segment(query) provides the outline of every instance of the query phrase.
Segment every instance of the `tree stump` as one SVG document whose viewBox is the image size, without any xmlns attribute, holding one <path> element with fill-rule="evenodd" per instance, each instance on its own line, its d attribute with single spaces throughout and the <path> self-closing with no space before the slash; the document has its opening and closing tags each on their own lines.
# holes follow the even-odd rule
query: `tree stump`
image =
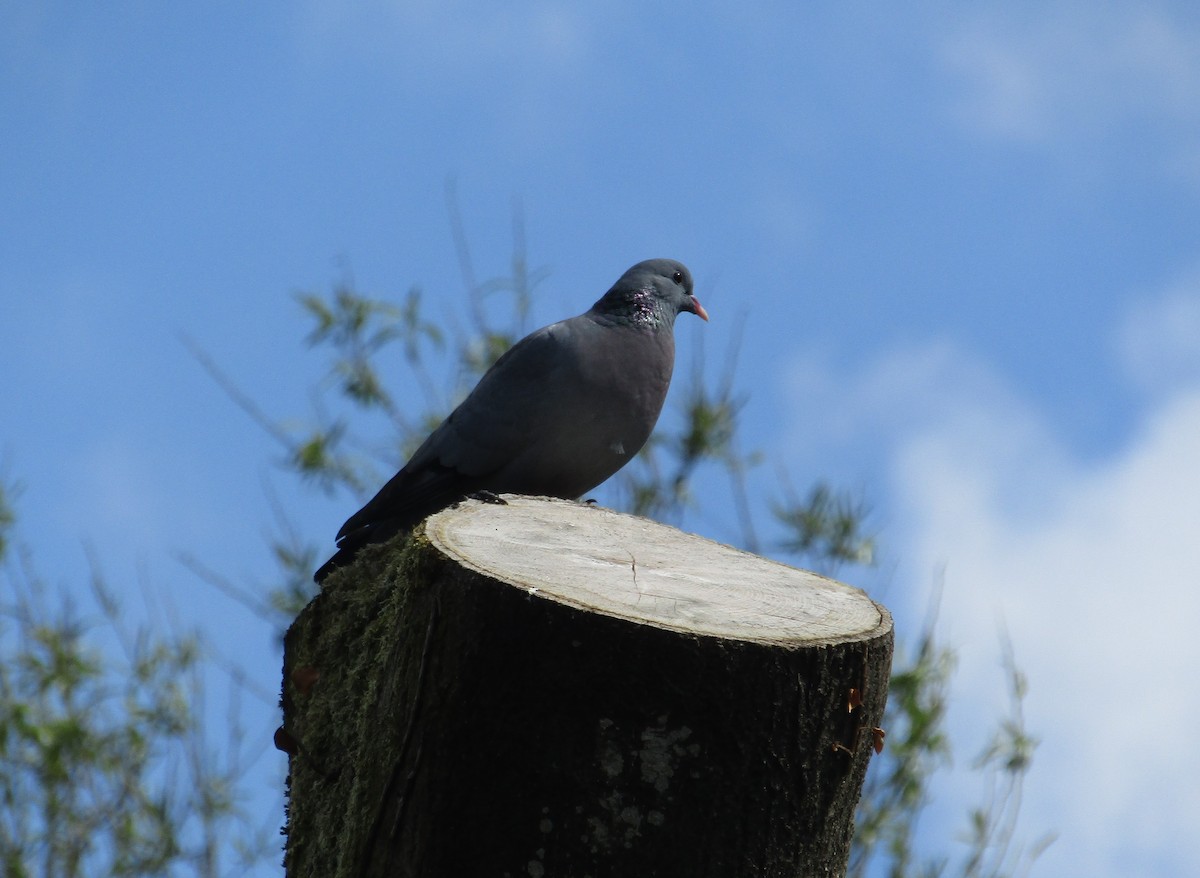
<svg viewBox="0 0 1200 878">
<path fill-rule="evenodd" d="M 859 590 L 643 519 L 564 501 L 506 495 L 507 506 L 471 501 L 433 515 L 409 537 L 364 550 L 354 564 L 332 575 L 285 637 L 282 746 L 290 750 L 286 866 L 288 876 L 419 876 L 429 878 L 664 876 L 668 877 L 844 875 L 859 794 L 885 705 L 892 646 L 891 615 Z"/>
</svg>

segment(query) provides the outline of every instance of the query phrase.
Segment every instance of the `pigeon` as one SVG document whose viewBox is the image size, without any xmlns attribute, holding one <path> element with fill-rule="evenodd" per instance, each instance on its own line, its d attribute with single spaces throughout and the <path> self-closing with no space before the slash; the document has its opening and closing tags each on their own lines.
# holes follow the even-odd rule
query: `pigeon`
<svg viewBox="0 0 1200 878">
<path fill-rule="evenodd" d="M 674 366 L 674 320 L 684 310 L 708 321 L 708 314 L 693 293 L 693 280 L 686 266 L 672 259 L 653 259 L 633 265 L 586 313 L 540 328 L 513 345 L 486 372 L 461 404 L 434 430 L 399 472 L 361 509 L 347 520 L 337 535 L 338 551 L 313 576 L 319 584 L 330 572 L 351 562 L 359 549 L 415 527 L 424 518 L 470 496 L 509 493 L 575 499 L 608 479 L 638 453 L 652 432 L 664 403 Z"/>
</svg>

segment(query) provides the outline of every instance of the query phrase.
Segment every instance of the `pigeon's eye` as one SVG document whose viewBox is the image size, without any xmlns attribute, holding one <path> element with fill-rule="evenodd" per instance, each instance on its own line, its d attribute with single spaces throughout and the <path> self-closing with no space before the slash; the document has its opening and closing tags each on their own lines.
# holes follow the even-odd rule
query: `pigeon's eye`
<svg viewBox="0 0 1200 878">
<path fill-rule="evenodd" d="M 673 278 L 674 282 L 679 283 L 683 283 L 683 272 L 676 270 L 673 274 Z"/>
</svg>

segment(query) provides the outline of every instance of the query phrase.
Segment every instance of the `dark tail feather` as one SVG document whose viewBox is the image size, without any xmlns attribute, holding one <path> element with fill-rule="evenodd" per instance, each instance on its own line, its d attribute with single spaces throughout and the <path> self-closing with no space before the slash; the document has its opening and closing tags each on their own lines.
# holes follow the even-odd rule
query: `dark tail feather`
<svg viewBox="0 0 1200 878">
<path fill-rule="evenodd" d="M 353 563 L 359 550 L 366 545 L 385 542 L 403 530 L 410 530 L 413 524 L 397 519 L 390 519 L 365 525 L 345 535 L 339 542 L 339 550 L 316 571 L 313 578 L 316 583 L 321 584 L 328 575 L 335 570 Z"/>
<path fill-rule="evenodd" d="M 320 567 L 315 572 L 313 578 L 317 584 L 322 584 L 325 578 L 336 569 L 350 564 L 353 560 L 357 552 L 357 545 L 353 548 L 340 549 Z"/>
</svg>

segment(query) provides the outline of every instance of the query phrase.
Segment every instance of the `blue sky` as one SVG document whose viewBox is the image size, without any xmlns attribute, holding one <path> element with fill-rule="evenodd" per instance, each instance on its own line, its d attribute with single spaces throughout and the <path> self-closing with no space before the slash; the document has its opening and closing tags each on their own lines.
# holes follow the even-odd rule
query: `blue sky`
<svg viewBox="0 0 1200 878">
<path fill-rule="evenodd" d="M 1002 622 L 1031 681 L 1029 725 L 1044 741 L 1025 797 L 1025 828 L 1060 832 L 1034 873 L 1087 876 L 1184 872 L 1198 856 L 1196 762 L 1187 738 L 1200 713 L 1185 671 L 1200 659 L 1192 628 L 1200 610 L 1200 11 L 1186 3 L 860 4 L 819 11 L 794 4 L 650 4 L 304 3 L 241 5 L 3 3 L 0 49 L 0 441 L 6 475 L 22 482 L 20 535 L 51 582 L 80 581 L 89 547 L 133 603 L 148 582 L 270 692 L 279 672 L 270 632 L 179 566 L 181 550 L 245 583 L 269 582 L 270 485 L 304 535 L 329 541 L 355 501 L 298 490 L 271 466 L 277 451 L 197 366 L 179 337 L 191 336 L 275 416 L 303 419 L 324 364 L 305 350 L 295 291 L 325 289 L 349 268 L 363 291 L 397 296 L 419 283 L 437 316 L 453 314 L 462 297 L 444 193 L 453 178 L 479 275 L 502 275 L 509 265 L 513 200 L 523 205 L 530 262 L 551 272 L 537 294 L 536 323 L 584 311 L 633 261 L 663 255 L 688 262 L 713 323 L 680 322 L 681 363 L 698 342 L 717 355 L 745 316 L 740 384 L 749 393 L 745 438 L 803 483 L 820 476 L 862 491 L 876 509 L 884 563 L 859 581 L 914 625 L 938 576 L 944 580 L 942 633 L 961 650 L 952 728 L 963 770 L 1004 701 L 997 633 Z M 977 792 L 954 774 L 938 790 L 946 814 Z M 699 516 L 686 526 L 722 539 L 720 516 Z M 258 763 L 268 784 L 283 763 L 270 751 Z"/>
</svg>

